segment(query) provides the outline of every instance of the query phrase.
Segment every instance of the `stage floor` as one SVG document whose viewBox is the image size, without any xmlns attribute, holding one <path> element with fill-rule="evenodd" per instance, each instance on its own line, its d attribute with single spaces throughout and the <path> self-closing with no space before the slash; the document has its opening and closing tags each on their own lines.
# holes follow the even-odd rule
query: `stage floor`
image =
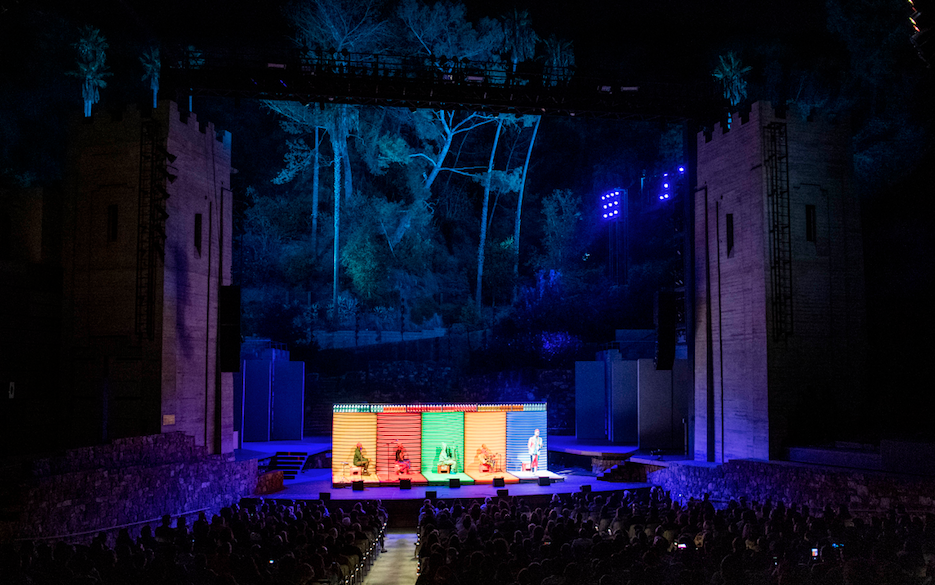
<svg viewBox="0 0 935 585">
<path fill-rule="evenodd" d="M 562 494 L 587 490 L 599 492 L 646 488 L 651 486 L 647 483 L 598 481 L 596 474 L 581 468 L 551 468 L 534 474 L 530 472 L 500 472 L 485 474 L 411 474 L 411 489 L 401 489 L 396 479 L 376 475 L 364 476 L 364 492 L 351 490 L 351 482 L 344 482 L 341 476 L 332 476 L 330 467 L 322 469 L 307 469 L 299 473 L 294 480 L 284 480 L 285 490 L 264 497 L 272 499 L 321 499 L 322 495 L 337 500 L 379 499 L 384 500 L 422 500 L 434 493 L 435 497 L 447 499 L 496 497 L 504 490 L 510 495 L 524 496 Z M 300 441 L 277 441 L 258 443 L 245 443 L 243 448 L 235 450 L 237 460 L 269 457 L 280 451 L 305 452 L 310 456 L 331 451 L 331 437 L 307 437 Z M 601 446 L 603 452 L 629 452 L 629 448 Z M 502 488 L 492 487 L 495 476 L 502 476 L 506 485 Z M 449 480 L 456 477 L 460 479 L 460 487 L 449 487 Z M 539 477 L 548 477 L 549 485 L 539 485 Z M 549 438 L 549 451 L 555 450 L 554 437 Z"/>
</svg>

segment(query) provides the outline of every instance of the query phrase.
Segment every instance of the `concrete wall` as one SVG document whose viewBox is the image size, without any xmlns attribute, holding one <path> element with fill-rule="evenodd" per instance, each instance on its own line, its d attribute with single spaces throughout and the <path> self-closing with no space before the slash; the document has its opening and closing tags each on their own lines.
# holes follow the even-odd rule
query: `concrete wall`
<svg viewBox="0 0 935 585">
<path fill-rule="evenodd" d="M 698 192 L 695 198 L 695 459 L 721 462 L 736 458 L 780 457 L 791 430 L 800 434 L 811 424 L 828 424 L 829 415 L 848 417 L 848 397 L 860 391 L 865 350 L 862 256 L 858 208 L 849 186 L 850 168 L 846 128 L 824 120 L 805 120 L 794 108 L 781 118 L 767 104 L 756 103 L 747 116 L 736 116 L 729 131 L 718 125 L 710 136 L 698 135 Z M 778 340 L 773 336 L 767 185 L 764 167 L 764 127 L 773 121 L 786 124 L 788 144 L 793 334 Z M 806 241 L 805 205 L 816 205 L 817 241 Z M 728 251 L 727 214 L 733 217 L 733 245 Z"/>
<path fill-rule="evenodd" d="M 693 390 L 690 366 L 688 360 L 674 360 L 672 370 L 656 370 L 652 359 L 642 359 L 632 362 L 637 366 L 638 378 L 638 444 L 641 451 L 662 449 L 668 452 L 684 452 L 684 432 L 683 421 L 688 421 L 691 396 Z"/>
<path fill-rule="evenodd" d="M 579 439 L 607 439 L 605 420 L 605 367 L 603 362 L 591 361 L 580 361 L 575 363 L 575 436 Z"/>
</svg>

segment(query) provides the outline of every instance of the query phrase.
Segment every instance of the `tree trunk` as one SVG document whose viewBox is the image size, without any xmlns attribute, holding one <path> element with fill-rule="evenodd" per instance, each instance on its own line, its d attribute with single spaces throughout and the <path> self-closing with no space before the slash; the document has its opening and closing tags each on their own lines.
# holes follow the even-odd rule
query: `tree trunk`
<svg viewBox="0 0 935 585">
<path fill-rule="evenodd" d="M 425 181 L 425 189 L 429 191 L 433 183 L 442 168 L 453 141 L 453 133 L 446 131 L 445 142 L 442 147 L 438 157 L 434 163 L 432 168 L 428 176 Z"/>
<path fill-rule="evenodd" d="M 482 284 L 487 226 L 487 218 L 489 202 L 491 175 L 493 169 L 495 154 L 502 126 L 502 119 L 498 118 L 494 142 L 491 151 L 484 188 L 484 192 L 480 225 L 480 233 L 478 253 L 478 262 L 476 284 L 476 296 L 475 303 L 478 316 L 481 314 L 482 298 Z"/>
<path fill-rule="evenodd" d="M 515 302 L 517 292 L 519 248 L 521 221 L 521 215 L 524 192 L 532 150 L 534 145 L 541 120 L 541 116 L 537 116 L 533 134 L 530 141 L 523 169 L 521 186 L 518 195 L 514 229 L 513 246 L 514 263 L 513 268 L 513 278 L 514 282 L 513 291 L 513 297 Z"/>
<path fill-rule="evenodd" d="M 317 258 L 317 232 L 319 196 L 319 185 L 320 171 L 319 167 L 320 129 L 316 126 L 315 128 L 313 166 L 312 201 L 312 238 L 313 258 Z"/>
<path fill-rule="evenodd" d="M 333 273 L 332 324 L 335 331 L 339 325 L 338 314 L 339 276 L 340 258 L 339 236 L 340 232 L 341 167 L 342 168 L 340 140 L 337 138 L 336 133 L 331 133 L 332 148 L 334 153 L 334 169 L 333 173 L 334 177 L 333 185 L 334 189 L 334 218 Z"/>
</svg>

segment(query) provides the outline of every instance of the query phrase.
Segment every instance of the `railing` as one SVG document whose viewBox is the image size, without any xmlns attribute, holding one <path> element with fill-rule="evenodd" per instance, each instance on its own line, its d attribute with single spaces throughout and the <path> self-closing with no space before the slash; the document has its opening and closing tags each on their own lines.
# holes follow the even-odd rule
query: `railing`
<svg viewBox="0 0 935 585">
<path fill-rule="evenodd" d="M 194 49 L 190 47 L 168 47 L 165 55 L 164 86 L 189 95 L 217 95 L 275 100 L 393 105 L 402 107 L 471 108 L 484 111 L 529 114 L 550 113 L 621 117 L 716 118 L 720 109 L 718 94 L 713 84 L 698 86 L 670 83 L 635 83 L 610 72 L 598 72 L 531 62 L 520 64 L 514 73 L 511 63 L 438 57 L 389 55 L 291 49 Z"/>
</svg>

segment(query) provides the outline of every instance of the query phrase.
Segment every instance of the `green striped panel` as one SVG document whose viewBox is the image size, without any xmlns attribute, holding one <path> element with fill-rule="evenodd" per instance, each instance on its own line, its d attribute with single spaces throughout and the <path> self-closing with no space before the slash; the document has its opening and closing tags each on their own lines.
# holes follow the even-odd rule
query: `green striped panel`
<svg viewBox="0 0 935 585">
<path fill-rule="evenodd" d="M 457 461 L 456 472 L 464 472 L 464 412 L 440 412 L 438 413 L 422 413 L 422 447 L 421 468 L 423 472 L 436 473 L 438 460 L 442 442 L 447 443 L 455 452 L 455 457 Z"/>
</svg>

